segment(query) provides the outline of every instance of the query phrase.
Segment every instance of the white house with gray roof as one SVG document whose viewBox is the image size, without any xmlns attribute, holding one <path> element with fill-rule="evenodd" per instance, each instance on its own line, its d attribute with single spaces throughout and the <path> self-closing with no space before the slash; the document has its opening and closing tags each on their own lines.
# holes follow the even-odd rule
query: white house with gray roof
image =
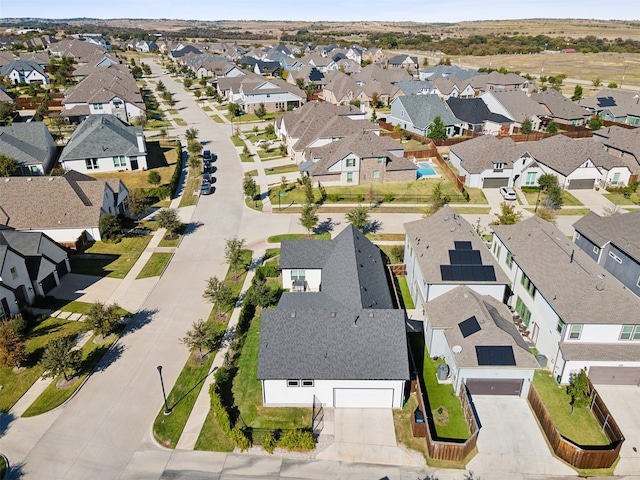
<svg viewBox="0 0 640 480">
<path fill-rule="evenodd" d="M 512 295 L 507 303 L 518 313 L 527 329 L 525 335 L 539 353 L 547 357 L 549 367 L 558 383 L 567 384 L 572 375 L 586 367 L 592 383 L 640 385 L 640 300 L 613 276 L 573 243 L 555 226 L 537 217 L 532 217 L 514 225 L 494 225 L 493 254 L 510 280 Z"/>
<path fill-rule="evenodd" d="M 94 173 L 115 171 L 147 169 L 147 152 L 142 127 L 127 125 L 113 115 L 104 114 L 102 115 L 91 115 L 79 125 L 70 138 L 60 157 L 60 162 L 64 168 L 84 173 Z"/>
<path fill-rule="evenodd" d="M 20 174 L 27 176 L 48 174 L 54 166 L 57 159 L 57 149 L 53 138 L 44 122 L 30 122 L 28 123 L 13 123 L 9 125 L 0 127 L 0 152 L 6 156 L 15 160 Z"/>
<path fill-rule="evenodd" d="M 624 91 L 619 89 L 604 89 L 597 93 L 596 95 L 584 98 L 576 102 L 581 106 L 587 108 L 588 110 L 606 120 L 622 123 L 634 126 L 640 126 L 640 93 Z"/>
<path fill-rule="evenodd" d="M 310 406 L 318 402 L 328 407 L 377 408 L 401 408 L 404 402 L 404 386 L 409 377 L 408 354 L 404 311 L 397 309 L 393 302 L 380 250 L 359 231 L 350 225 L 332 240 L 308 240 L 282 241 L 280 263 L 284 287 L 292 290 L 283 294 L 276 309 L 263 309 L 261 326 L 258 377 L 262 384 L 263 406 Z"/>
<path fill-rule="evenodd" d="M 395 126 L 399 125 L 402 129 L 427 137 L 434 120 L 438 115 L 446 127 L 447 136 L 449 137 L 461 134 L 464 122 L 455 117 L 445 102 L 437 94 L 425 94 L 423 95 L 417 95 L 401 96 L 394 99 L 391 103 L 391 113 L 387 117 L 387 122 Z"/>
<path fill-rule="evenodd" d="M 533 130 L 541 130 L 541 118 L 547 115 L 547 111 L 537 102 L 533 100 L 522 90 L 491 90 L 483 93 L 479 96 L 486 104 L 490 111 L 504 116 L 514 121 L 516 127 L 521 128 L 522 122 L 526 119 L 531 120 Z"/>
<path fill-rule="evenodd" d="M 27 61 L 18 59 L 4 66 L 0 67 L 0 74 L 8 77 L 13 84 L 37 84 L 48 85 L 50 82 L 49 76 L 45 72 L 42 66 L 40 66 L 36 61 Z"/>
</svg>

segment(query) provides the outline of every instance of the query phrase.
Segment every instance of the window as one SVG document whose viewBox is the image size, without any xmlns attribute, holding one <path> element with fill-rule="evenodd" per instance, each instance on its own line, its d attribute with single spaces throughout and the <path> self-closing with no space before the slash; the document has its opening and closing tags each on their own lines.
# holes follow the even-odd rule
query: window
<svg viewBox="0 0 640 480">
<path fill-rule="evenodd" d="M 609 256 L 614 259 L 617 263 L 621 264 L 622 262 L 621 258 L 617 256 L 617 255 L 612 252 L 609 252 Z"/>
<path fill-rule="evenodd" d="M 314 385 L 314 380 L 302 380 L 302 386 L 305 387 L 313 387 Z"/>
<path fill-rule="evenodd" d="M 637 283 L 636 284 L 639 288 L 640 286 L 640 278 L 639 276 Z"/>
<path fill-rule="evenodd" d="M 12 274 L 12 279 L 16 279 L 18 275 L 15 267 L 11 267 L 10 270 L 11 276 Z"/>
<path fill-rule="evenodd" d="M 507 266 L 511 269 L 512 269 L 513 265 L 513 258 L 511 253 L 509 252 L 507 252 L 506 261 Z"/>
<path fill-rule="evenodd" d="M 306 277 L 306 271 L 303 269 L 292 269 L 291 274 L 292 281 L 299 280 L 305 281 Z"/>
<path fill-rule="evenodd" d="M 119 101 L 114 101 L 114 108 L 120 108 L 122 107 L 122 103 Z"/>
<path fill-rule="evenodd" d="M 622 175 L 618 172 L 619 173 L 615 173 L 611 182 L 612 185 L 616 185 L 619 181 L 620 175 Z"/>
<path fill-rule="evenodd" d="M 569 338 L 570 339 L 579 339 L 581 334 L 582 329 L 583 325 L 571 325 L 570 329 Z"/>
<path fill-rule="evenodd" d="M 101 103 L 94 103 L 93 106 L 94 110 L 103 110 L 103 104 Z"/>
<path fill-rule="evenodd" d="M 374 170 L 373 173 L 373 179 L 379 179 L 380 174 L 379 170 Z"/>
<path fill-rule="evenodd" d="M 619 339 L 622 340 L 640 340 L 640 325 L 623 325 Z"/>
<path fill-rule="evenodd" d="M 536 184 L 536 179 L 537 173 L 535 172 L 528 172 L 527 175 L 525 183 L 526 186 L 532 186 Z"/>
<path fill-rule="evenodd" d="M 347 172 L 347 182 L 349 183 L 353 182 L 353 173 L 349 172 L 348 174 Z"/>
<path fill-rule="evenodd" d="M 520 316 L 523 320 L 526 326 L 529 326 L 530 323 L 531 313 L 530 311 L 520 297 L 517 297 L 516 306 L 515 310 Z"/>
<path fill-rule="evenodd" d="M 576 232 L 575 237 L 575 239 L 580 239 L 581 237 L 579 232 Z"/>
<path fill-rule="evenodd" d="M 356 161 L 355 158 L 348 158 L 346 161 L 346 166 L 349 167 L 355 167 L 355 166 Z"/>
<path fill-rule="evenodd" d="M 557 330 L 558 333 L 562 333 L 562 330 L 565 324 L 565 323 L 562 319 L 558 319 Z"/>
<path fill-rule="evenodd" d="M 494 171 L 502 171 L 504 168 L 505 164 L 503 163 L 494 163 Z"/>
<path fill-rule="evenodd" d="M 531 296 L 533 298 L 535 298 L 536 289 L 534 285 L 528 277 L 523 273 L 522 272 L 521 283 Z"/>
<path fill-rule="evenodd" d="M 99 169 L 98 162 L 99 161 L 95 158 L 91 159 L 86 159 L 85 161 L 86 169 L 89 170 Z"/>
<path fill-rule="evenodd" d="M 31 174 L 38 175 L 40 172 L 39 168 L 36 166 L 30 166 L 29 169 Z"/>
<path fill-rule="evenodd" d="M 300 385 L 300 381 L 298 380 L 287 380 L 287 386 L 290 387 L 299 387 Z"/>
<path fill-rule="evenodd" d="M 126 160 L 125 156 L 114 156 L 113 159 L 114 167 L 126 167 Z"/>
<path fill-rule="evenodd" d="M 598 254 L 600 250 L 598 246 L 594 246 L 593 248 L 593 252 L 594 254 Z"/>
<path fill-rule="evenodd" d="M 494 245 L 493 252 L 496 257 L 497 258 L 499 259 L 501 252 L 501 246 L 496 242 Z"/>
<path fill-rule="evenodd" d="M 378 160 L 378 164 L 381 165 L 383 164 L 384 158 L 382 157 L 380 157 L 376 160 Z"/>
</svg>

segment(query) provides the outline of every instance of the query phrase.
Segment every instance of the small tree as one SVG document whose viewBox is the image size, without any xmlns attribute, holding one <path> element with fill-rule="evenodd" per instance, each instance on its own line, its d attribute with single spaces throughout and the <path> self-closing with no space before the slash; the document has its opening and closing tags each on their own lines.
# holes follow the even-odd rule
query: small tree
<svg viewBox="0 0 640 480">
<path fill-rule="evenodd" d="M 289 185 L 288 182 L 287 177 L 283 175 L 280 180 L 280 185 L 281 191 L 285 191 L 287 190 Z"/>
<path fill-rule="evenodd" d="M 196 357 L 196 361 L 203 362 L 209 352 L 215 348 L 217 341 L 217 336 L 211 327 L 212 326 L 201 319 L 193 322 L 191 330 L 186 332 L 186 336 L 180 339 L 180 342 L 187 346 L 191 350 L 198 349 L 198 356 Z M 203 349 L 207 349 L 206 353 L 203 353 Z"/>
<path fill-rule="evenodd" d="M 154 185 L 156 185 L 160 184 L 162 180 L 160 175 L 157 171 L 153 170 L 148 173 L 148 177 L 147 178 L 148 182 Z"/>
<path fill-rule="evenodd" d="M 190 127 L 192 128 L 188 128 L 185 132 L 185 138 L 189 141 L 193 141 L 197 139 L 199 135 L 199 130 L 194 127 Z"/>
<path fill-rule="evenodd" d="M 583 97 L 583 89 L 581 85 L 576 85 L 574 89 L 574 93 L 570 99 L 573 101 L 577 101 L 582 99 Z"/>
<path fill-rule="evenodd" d="M 256 109 L 255 113 L 258 118 L 262 120 L 266 115 L 267 113 L 265 106 L 263 102 L 262 101 L 259 105 L 258 109 Z"/>
<path fill-rule="evenodd" d="M 237 271 L 243 264 L 243 250 L 245 245 L 246 239 L 239 239 L 235 236 L 232 238 L 226 240 L 225 247 L 225 257 L 230 267 L 233 271 Z"/>
<path fill-rule="evenodd" d="M 190 155 L 193 156 L 199 156 L 203 149 L 203 147 L 201 143 L 195 140 L 190 140 L 187 145 L 187 149 Z"/>
<path fill-rule="evenodd" d="M 379 93 L 375 91 L 371 93 L 370 102 L 371 107 L 375 109 L 379 107 L 381 103 Z"/>
<path fill-rule="evenodd" d="M 160 92 L 164 92 L 166 91 L 166 87 L 162 81 L 163 80 L 159 80 L 156 87 L 156 91 Z"/>
<path fill-rule="evenodd" d="M 377 120 L 377 116 L 376 111 L 377 110 L 373 109 L 371 117 L 371 122 L 375 123 Z"/>
<path fill-rule="evenodd" d="M 270 123 L 266 125 L 265 130 L 264 130 L 266 135 L 270 136 L 274 136 L 275 134 L 275 129 L 274 125 Z"/>
<path fill-rule="evenodd" d="M 163 209 L 158 212 L 156 216 L 156 220 L 160 228 L 165 228 L 173 237 L 182 225 L 179 219 L 178 213 L 176 209 L 168 208 L 170 209 Z"/>
<path fill-rule="evenodd" d="M 530 119 L 528 118 L 524 118 L 521 124 L 521 133 L 524 134 L 528 134 L 532 133 L 533 129 L 533 125 Z"/>
<path fill-rule="evenodd" d="M 223 308 L 225 309 L 232 305 L 235 299 L 231 287 L 223 281 L 219 280 L 216 276 L 209 278 L 203 297 L 216 306 L 217 312 L 216 316 L 220 318 L 220 313 Z"/>
<path fill-rule="evenodd" d="M 43 121 L 47 112 L 47 107 L 46 107 L 43 102 L 36 110 L 32 119 L 34 121 L 39 122 Z"/>
<path fill-rule="evenodd" d="M 229 102 L 227 108 L 228 108 L 228 112 L 231 117 L 235 117 L 240 116 L 240 115 L 242 111 L 241 107 L 237 104 L 233 102 Z"/>
<path fill-rule="evenodd" d="M 195 97 L 199 100 L 202 95 L 202 93 L 200 89 L 196 89 L 194 92 Z"/>
<path fill-rule="evenodd" d="M 257 202 L 256 197 L 258 193 L 258 187 L 253 177 L 245 174 L 243 181 L 243 190 L 246 197 L 250 199 L 255 201 L 255 206 L 257 206 Z"/>
<path fill-rule="evenodd" d="M 310 177 L 307 175 L 300 175 L 299 180 L 302 186 L 303 190 L 305 194 L 306 204 L 313 204 L 315 201 L 315 197 L 313 191 L 312 183 Z"/>
<path fill-rule="evenodd" d="M 249 300 L 253 305 L 258 306 L 262 308 L 266 308 L 273 304 L 275 297 L 273 290 L 268 286 L 265 279 L 256 277 L 255 276 L 252 287 L 249 292 Z"/>
<path fill-rule="evenodd" d="M 557 212 L 555 208 L 550 207 L 546 206 L 541 207 L 536 210 L 535 215 L 544 220 L 555 225 L 557 224 Z"/>
<path fill-rule="evenodd" d="M 312 203 L 308 203 L 303 205 L 300 219 L 300 223 L 303 227 L 307 229 L 309 235 L 311 232 L 317 225 L 319 220 L 317 214 L 317 209 Z"/>
<path fill-rule="evenodd" d="M 603 125 L 603 120 L 598 116 L 593 116 L 589 121 L 588 125 L 590 129 L 594 130 L 599 130 Z"/>
<path fill-rule="evenodd" d="M 74 346 L 74 341 L 69 337 L 64 337 L 51 341 L 46 347 L 39 363 L 44 371 L 43 378 L 54 378 L 61 374 L 67 382 L 70 376 L 75 374 L 80 366 L 81 360 L 81 351 L 78 349 L 72 349 Z"/>
<path fill-rule="evenodd" d="M 121 316 L 119 311 L 120 307 L 115 303 L 111 305 L 106 305 L 100 302 L 94 302 L 90 307 L 86 315 L 86 324 L 97 334 L 103 337 L 106 337 L 114 332 L 121 319 Z"/>
<path fill-rule="evenodd" d="M 135 125 L 140 126 L 144 128 L 147 124 L 148 120 L 146 115 L 144 114 L 143 114 L 133 118 L 132 123 Z"/>
<path fill-rule="evenodd" d="M 107 240 L 113 240 L 119 237 L 122 233 L 122 226 L 120 221 L 117 216 L 111 213 L 106 213 L 100 217 L 99 224 L 99 230 L 101 234 L 102 239 Z"/>
<path fill-rule="evenodd" d="M 614 89 L 618 88 L 618 84 L 615 82 L 611 82 L 606 86 L 610 89 Z"/>
<path fill-rule="evenodd" d="M 25 342 L 10 320 L 4 320 L 0 322 L 0 367 L 19 367 L 26 358 L 25 349 Z"/>
<path fill-rule="evenodd" d="M 550 121 L 552 122 L 549 122 L 546 128 L 546 132 L 549 133 L 557 133 L 559 129 L 558 124 L 554 121 Z"/>
<path fill-rule="evenodd" d="M 142 63 L 141 66 L 143 73 L 148 76 L 152 74 L 151 68 L 148 64 L 144 63 Z"/>
<path fill-rule="evenodd" d="M 431 214 L 435 213 L 450 201 L 450 197 L 443 192 L 442 182 L 438 182 L 434 187 L 432 191 L 431 200 Z"/>
<path fill-rule="evenodd" d="M 598 87 L 602 85 L 602 82 L 600 78 L 599 77 L 592 80 L 592 82 L 593 86 L 597 88 Z"/>
<path fill-rule="evenodd" d="M 128 208 L 131 215 L 135 217 L 138 217 L 145 213 L 148 207 L 148 200 L 144 192 L 140 187 L 131 191 L 128 197 Z"/>
<path fill-rule="evenodd" d="M 491 222 L 491 225 L 512 225 L 518 223 L 522 218 L 522 213 L 515 210 L 515 205 L 506 204 L 508 203 L 504 202 L 500 204 L 501 209 L 501 213 L 495 214 L 497 216 L 497 220 Z"/>
<path fill-rule="evenodd" d="M 215 93 L 215 89 L 211 86 L 207 86 L 205 89 L 205 95 L 208 97 L 214 97 L 216 92 Z"/>
<path fill-rule="evenodd" d="M 549 186 L 546 191 L 545 206 L 552 208 L 558 208 L 562 206 L 563 202 L 563 192 L 560 186 L 557 182 Z"/>
<path fill-rule="evenodd" d="M 369 225 L 370 221 L 369 210 L 365 206 L 359 205 L 351 209 L 346 212 L 345 216 L 348 222 L 350 222 L 353 226 L 359 230 L 363 230 Z"/>
<path fill-rule="evenodd" d="M 433 139 L 443 139 L 447 138 L 447 130 L 439 114 L 434 119 L 429 129 L 428 138 Z"/>
<path fill-rule="evenodd" d="M 370 184 L 370 186 L 367 195 L 367 201 L 369 204 L 371 209 L 372 206 L 375 201 L 375 196 L 373 184 Z"/>
<path fill-rule="evenodd" d="M 586 407 L 589 403 L 589 399 L 588 395 L 589 391 L 589 384 L 587 375 L 585 369 L 582 369 L 579 374 L 572 375 L 570 384 L 567 388 L 567 392 L 571 399 L 570 403 L 572 408 L 571 412 L 573 415 L 575 407 Z"/>
<path fill-rule="evenodd" d="M 183 82 L 184 87 L 187 89 L 189 89 L 193 84 L 193 80 L 190 78 L 185 78 Z"/>
<path fill-rule="evenodd" d="M 0 177 L 7 177 L 15 175 L 18 169 L 16 161 L 12 158 L 0 153 Z"/>
</svg>

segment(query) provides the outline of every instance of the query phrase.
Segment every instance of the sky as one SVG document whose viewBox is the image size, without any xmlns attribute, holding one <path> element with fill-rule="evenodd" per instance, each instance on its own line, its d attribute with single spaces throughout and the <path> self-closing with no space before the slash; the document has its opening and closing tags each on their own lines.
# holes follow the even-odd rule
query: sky
<svg viewBox="0 0 640 480">
<path fill-rule="evenodd" d="M 455 22 L 469 20 L 486 20 L 544 18 L 583 18 L 627 20 L 640 20 L 640 0 L 406 0 L 324 0 L 318 3 L 307 0 L 242 0 L 234 2 L 218 0 L 37 0 L 0 0 L 0 18 L 29 17 L 58 19 L 83 17 L 107 19 L 112 18 L 157 18 L 203 20 L 283 20 L 306 21 L 364 21 L 369 20 L 388 21 Z"/>
</svg>

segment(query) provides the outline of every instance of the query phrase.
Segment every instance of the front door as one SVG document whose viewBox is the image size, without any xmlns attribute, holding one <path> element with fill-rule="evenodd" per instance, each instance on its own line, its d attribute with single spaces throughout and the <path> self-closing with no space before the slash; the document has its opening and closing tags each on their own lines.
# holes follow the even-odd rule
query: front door
<svg viewBox="0 0 640 480">
<path fill-rule="evenodd" d="M 136 159 L 131 159 L 131 168 L 132 170 L 136 170 L 140 167 L 138 165 L 138 160 Z"/>
</svg>

